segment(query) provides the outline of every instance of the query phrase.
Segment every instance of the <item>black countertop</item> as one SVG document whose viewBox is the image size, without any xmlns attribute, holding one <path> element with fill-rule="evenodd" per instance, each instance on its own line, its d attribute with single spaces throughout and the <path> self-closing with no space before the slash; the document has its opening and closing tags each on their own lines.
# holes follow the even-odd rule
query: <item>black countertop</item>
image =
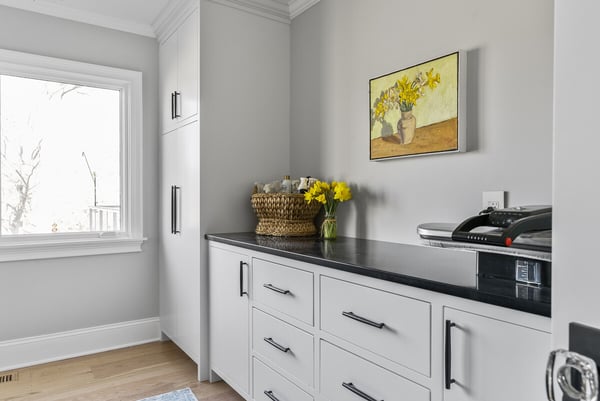
<svg viewBox="0 0 600 401">
<path fill-rule="evenodd" d="M 225 234 L 207 234 L 206 238 L 210 240 L 314 264 L 451 295 L 549 317 L 551 310 L 551 288 L 525 286 L 506 279 L 477 277 L 477 255 L 474 251 L 456 250 L 343 237 L 338 237 L 334 242 L 313 237 L 283 238 L 258 235 L 251 233 L 229 233 Z"/>
</svg>

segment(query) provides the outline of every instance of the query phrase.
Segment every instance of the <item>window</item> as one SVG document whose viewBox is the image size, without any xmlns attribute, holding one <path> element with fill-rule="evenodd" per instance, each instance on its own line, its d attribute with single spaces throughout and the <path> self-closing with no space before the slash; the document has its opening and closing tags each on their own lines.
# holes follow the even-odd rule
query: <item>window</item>
<svg viewBox="0 0 600 401">
<path fill-rule="evenodd" d="M 141 73 L 132 71 L 0 50 L 0 261 L 139 251 L 142 242 L 141 197 Z"/>
</svg>

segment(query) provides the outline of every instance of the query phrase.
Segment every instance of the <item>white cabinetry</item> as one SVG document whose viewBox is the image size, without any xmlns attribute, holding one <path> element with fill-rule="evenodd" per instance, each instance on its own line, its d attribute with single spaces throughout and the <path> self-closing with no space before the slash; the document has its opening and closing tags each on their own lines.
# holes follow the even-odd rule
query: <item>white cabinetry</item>
<svg viewBox="0 0 600 401">
<path fill-rule="evenodd" d="M 210 359 L 211 369 L 227 382 L 239 393 L 248 399 L 250 392 L 250 363 L 249 344 L 250 340 L 248 288 L 249 258 L 242 253 L 231 252 L 211 245 L 208 250 L 210 263 L 209 270 L 210 339 Z"/>
<path fill-rule="evenodd" d="M 159 48 L 159 77 L 161 137 L 160 150 L 161 159 L 160 180 L 159 283 L 161 331 L 193 359 L 196 363 L 200 363 L 200 242 L 200 144 L 198 115 L 199 61 L 199 11 L 197 6 L 186 8 L 179 20 L 173 22 L 171 34 L 161 40 Z"/>
<path fill-rule="evenodd" d="M 195 9 L 168 38 L 161 43 L 159 50 L 159 62 L 160 76 L 159 90 L 161 121 L 161 132 L 164 134 L 193 120 L 198 115 L 199 71 L 199 10 Z"/>
<path fill-rule="evenodd" d="M 542 400 L 544 361 L 550 349 L 549 319 L 521 312 L 386 281 L 211 241 L 209 259 L 211 277 L 210 318 L 211 369 L 249 400 L 302 401 L 306 400 L 333 401 L 375 400 L 458 401 Z M 249 263 L 249 284 L 240 268 L 241 262 Z M 445 391 L 445 372 L 456 381 Z M 246 284 L 252 289 L 248 298 L 239 296 Z M 445 337 L 447 319 L 450 337 Z"/>
<path fill-rule="evenodd" d="M 550 346 L 550 337 L 548 333 L 479 315 L 445 307 L 444 313 L 446 337 L 445 361 L 447 378 L 445 377 L 444 401 L 494 401 L 517 400 L 546 400 L 543 383 L 543 375 Z"/>
<path fill-rule="evenodd" d="M 161 220 L 159 273 L 161 330 L 195 361 L 199 360 L 200 337 L 199 328 L 199 310 L 200 306 L 199 289 L 200 275 L 199 271 L 200 259 L 199 245 L 200 241 L 199 214 L 200 193 L 198 176 L 199 172 L 199 150 L 198 123 L 195 122 L 162 136 L 161 141 L 162 162 L 160 191 L 161 195 Z"/>
</svg>

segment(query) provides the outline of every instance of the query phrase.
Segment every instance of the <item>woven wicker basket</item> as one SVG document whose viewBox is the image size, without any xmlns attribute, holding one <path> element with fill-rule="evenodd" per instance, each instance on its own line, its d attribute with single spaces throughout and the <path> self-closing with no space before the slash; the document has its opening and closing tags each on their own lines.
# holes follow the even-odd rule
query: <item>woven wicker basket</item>
<svg viewBox="0 0 600 401">
<path fill-rule="evenodd" d="M 251 200 L 252 206 L 258 218 L 258 223 L 255 230 L 256 234 L 278 236 L 308 236 L 315 235 L 317 231 L 314 220 L 320 209 L 321 204 L 317 202 L 306 203 L 302 194 L 274 193 L 276 194 L 253 194 Z"/>
</svg>

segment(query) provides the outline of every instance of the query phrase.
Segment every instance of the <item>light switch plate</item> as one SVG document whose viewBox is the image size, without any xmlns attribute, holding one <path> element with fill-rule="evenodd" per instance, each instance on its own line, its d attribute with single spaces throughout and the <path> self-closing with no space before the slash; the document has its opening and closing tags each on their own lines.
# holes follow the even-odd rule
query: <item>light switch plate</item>
<svg viewBox="0 0 600 401">
<path fill-rule="evenodd" d="M 497 209 L 503 209 L 505 206 L 505 191 L 484 191 L 482 198 L 482 205 L 483 209 L 490 207 Z"/>
</svg>

